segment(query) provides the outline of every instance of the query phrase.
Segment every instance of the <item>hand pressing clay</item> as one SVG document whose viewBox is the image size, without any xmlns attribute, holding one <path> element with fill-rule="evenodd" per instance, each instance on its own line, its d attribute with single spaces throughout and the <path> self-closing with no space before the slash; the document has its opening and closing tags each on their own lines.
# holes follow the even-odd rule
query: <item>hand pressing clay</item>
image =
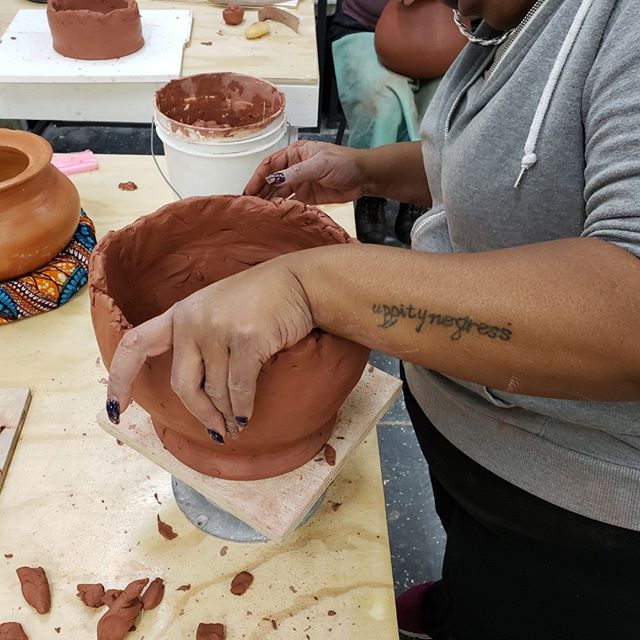
<svg viewBox="0 0 640 640">
<path fill-rule="evenodd" d="M 20 567 L 16 571 L 21 584 L 22 593 L 26 601 L 40 614 L 44 614 L 49 612 L 51 603 L 50 587 L 44 570 L 40 567 L 35 568 L 27 567 Z"/>
<path fill-rule="evenodd" d="M 98 583 L 99 584 L 77 584 L 77 598 L 78 596 L 87 607 L 97 608 L 102 606 L 105 604 L 103 600 L 105 593 L 103 585 Z"/>
<path fill-rule="evenodd" d="M 25 633 L 22 627 L 19 623 L 15 622 L 9 622 L 0 624 L 0 640 L 28 640 L 28 637 Z"/>
<path fill-rule="evenodd" d="M 163 598 L 165 590 L 164 581 L 160 578 L 156 578 L 151 582 L 141 598 L 142 602 L 142 606 L 144 610 L 149 610 L 153 609 L 159 605 Z"/>
<path fill-rule="evenodd" d="M 103 604 L 110 608 L 117 599 L 121 594 L 123 590 L 117 589 L 108 589 L 105 593 L 102 599 L 102 604 Z"/>
<path fill-rule="evenodd" d="M 225 640 L 225 630 L 224 625 L 215 623 L 217 624 L 200 623 L 197 628 L 196 640 Z"/>
<path fill-rule="evenodd" d="M 244 571 L 234 577 L 231 586 L 231 593 L 239 596 L 244 594 L 253 582 L 254 578 L 252 574 L 248 572 Z"/>
<path fill-rule="evenodd" d="M 226 24 L 234 26 L 239 24 L 243 21 L 244 17 L 244 9 L 237 5 L 228 5 L 223 11 L 223 18 Z"/>
<path fill-rule="evenodd" d="M 149 581 L 147 577 L 130 583 L 113 603 L 110 608 L 100 619 L 97 626 L 97 640 L 123 640 L 126 635 L 134 624 L 135 620 L 142 610 L 142 601 L 140 597 Z"/>
</svg>

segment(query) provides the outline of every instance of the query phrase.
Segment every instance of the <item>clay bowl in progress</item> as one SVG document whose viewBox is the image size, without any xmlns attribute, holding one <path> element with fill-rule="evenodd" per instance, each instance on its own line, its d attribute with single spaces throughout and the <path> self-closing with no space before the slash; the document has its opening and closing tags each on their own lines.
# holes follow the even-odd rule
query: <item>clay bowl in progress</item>
<svg viewBox="0 0 640 640">
<path fill-rule="evenodd" d="M 321 211 L 292 200 L 269 202 L 249 196 L 212 196 L 188 198 L 168 205 L 117 232 L 108 233 L 93 253 L 90 272 L 91 315 L 102 357 L 109 368 L 118 343 L 127 330 L 169 309 L 173 304 L 205 286 L 277 256 L 302 249 L 353 242 L 346 232 Z M 339 408 L 358 381 L 368 360 L 368 349 L 347 340 L 316 330 L 293 347 L 281 352 L 265 364 L 259 376 L 254 414 L 247 429 L 235 440 L 227 438 L 223 447 L 213 441 L 202 424 L 187 411 L 170 387 L 171 352 L 148 360 L 134 384 L 133 398 L 150 414 L 156 431 L 166 449 L 185 464 L 201 473 L 233 480 L 251 480 L 275 476 L 294 470 L 317 455 L 330 437 Z"/>
<path fill-rule="evenodd" d="M 136 0 L 48 0 L 47 15 L 53 41 L 53 49 L 65 57 L 88 60 L 101 60 L 117 58 L 129 55 L 141 49 L 144 44 L 139 10 Z"/>
<path fill-rule="evenodd" d="M 45 139 L 27 132 L 0 129 L 0 281 L 11 279 L 31 272 L 47 263 L 63 250 L 71 239 L 77 227 L 80 214 L 80 202 L 78 192 L 70 180 L 51 164 L 52 148 Z"/>
</svg>

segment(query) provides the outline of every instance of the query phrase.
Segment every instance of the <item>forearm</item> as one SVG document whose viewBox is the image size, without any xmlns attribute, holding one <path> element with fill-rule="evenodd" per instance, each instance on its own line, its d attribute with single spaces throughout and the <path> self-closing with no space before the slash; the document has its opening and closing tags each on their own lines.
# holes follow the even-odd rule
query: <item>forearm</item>
<svg viewBox="0 0 640 640">
<path fill-rule="evenodd" d="M 404 142 L 384 146 L 369 150 L 359 151 L 358 160 L 365 178 L 364 195 L 377 196 L 421 206 L 431 206 L 431 199 L 424 167 L 420 142 Z"/>
<path fill-rule="evenodd" d="M 285 257 L 289 268 L 302 284 L 317 327 L 445 374 L 520 394 L 563 398 L 613 400 L 640 399 L 640 333 L 636 327 L 640 311 L 640 262 L 630 254 L 601 240 L 570 239 L 491 252 L 464 254 L 437 254 L 361 245 L 338 246 L 310 250 Z"/>
</svg>

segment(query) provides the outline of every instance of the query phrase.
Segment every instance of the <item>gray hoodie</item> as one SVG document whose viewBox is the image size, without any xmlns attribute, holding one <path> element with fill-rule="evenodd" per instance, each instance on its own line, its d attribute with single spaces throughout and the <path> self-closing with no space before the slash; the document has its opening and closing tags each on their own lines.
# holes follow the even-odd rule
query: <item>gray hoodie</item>
<svg viewBox="0 0 640 640">
<path fill-rule="evenodd" d="M 413 248 L 438 252 L 477 252 L 571 237 L 596 237 L 616 244 L 640 257 L 640 2 L 636 0 L 546 0 L 489 77 L 484 77 L 496 51 L 469 44 L 444 78 L 422 124 L 424 160 L 434 206 L 413 228 Z M 436 427 L 460 450 L 500 477 L 545 500 L 578 514 L 630 529 L 640 530 L 640 402 L 616 403 L 559 400 L 511 394 L 444 376 L 415 365 L 406 365 L 411 390 Z M 481 25 L 480 33 L 494 34 L 488 26 Z"/>
</svg>

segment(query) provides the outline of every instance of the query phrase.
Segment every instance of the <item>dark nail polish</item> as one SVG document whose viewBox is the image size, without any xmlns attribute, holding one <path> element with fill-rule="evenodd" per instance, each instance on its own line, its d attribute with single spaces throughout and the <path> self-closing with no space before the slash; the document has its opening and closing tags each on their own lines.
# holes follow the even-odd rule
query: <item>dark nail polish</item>
<svg viewBox="0 0 640 640">
<path fill-rule="evenodd" d="M 120 406 L 118 400 L 109 398 L 106 403 L 106 410 L 109 420 L 114 424 L 118 425 L 120 422 Z"/>
<path fill-rule="evenodd" d="M 248 418 L 244 416 L 236 416 L 235 419 L 236 424 L 241 428 L 245 429 L 248 425 Z"/>
<path fill-rule="evenodd" d="M 212 439 L 218 443 L 220 444 L 224 444 L 224 439 L 222 435 L 218 432 L 212 429 L 207 429 L 207 431 Z"/>
<path fill-rule="evenodd" d="M 278 172 L 266 177 L 266 182 L 271 185 L 276 184 L 280 184 L 284 183 L 286 179 L 284 174 L 282 172 Z"/>
</svg>

